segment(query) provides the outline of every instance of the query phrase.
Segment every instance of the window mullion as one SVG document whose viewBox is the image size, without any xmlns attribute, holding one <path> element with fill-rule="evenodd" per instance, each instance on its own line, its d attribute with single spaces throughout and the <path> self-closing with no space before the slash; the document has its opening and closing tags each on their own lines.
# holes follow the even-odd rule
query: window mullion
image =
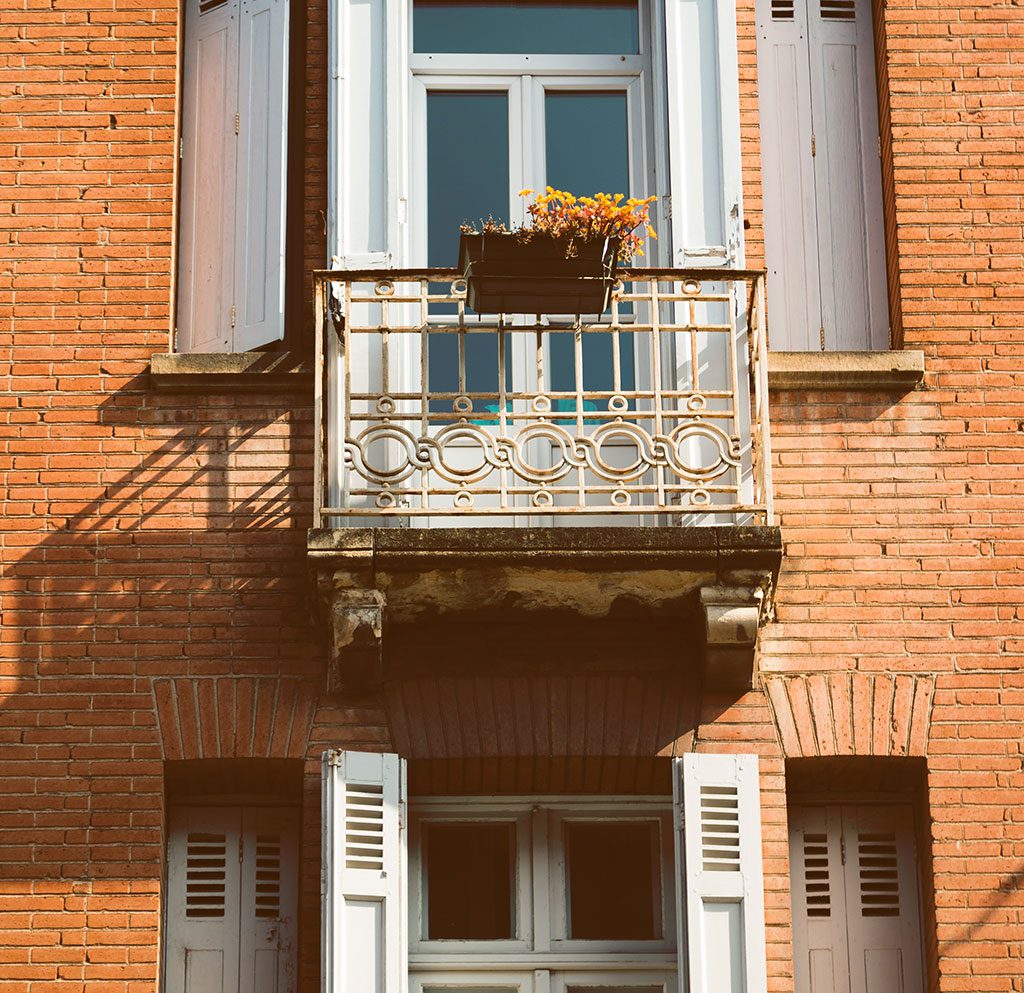
<svg viewBox="0 0 1024 993">
<path fill-rule="evenodd" d="M 532 904 L 533 948 L 534 952 L 549 952 L 551 948 L 551 897 L 549 875 L 550 856 L 549 852 L 550 836 L 549 812 L 540 807 L 535 807 L 531 813 L 532 847 L 532 862 L 533 900 Z"/>
</svg>

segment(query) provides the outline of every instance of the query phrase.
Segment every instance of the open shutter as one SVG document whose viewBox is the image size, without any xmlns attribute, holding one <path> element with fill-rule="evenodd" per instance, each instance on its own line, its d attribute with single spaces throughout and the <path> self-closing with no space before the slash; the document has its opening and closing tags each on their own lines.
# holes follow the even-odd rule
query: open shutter
<svg viewBox="0 0 1024 993">
<path fill-rule="evenodd" d="M 701 265 L 743 265 L 742 188 L 735 0 L 664 0 L 664 18 L 670 191 L 661 191 L 662 224 L 671 231 L 672 255 L 665 263 L 677 267 Z"/>
<path fill-rule="evenodd" d="M 766 257 L 772 332 L 778 347 L 805 350 L 819 349 L 820 312 L 816 208 L 811 141 L 811 92 L 807 34 L 807 0 L 760 0 L 756 3 L 758 79 Z"/>
<path fill-rule="evenodd" d="M 396 755 L 330 750 L 323 759 L 323 972 L 325 993 L 404 993 L 407 986 L 407 908 L 405 808 L 405 761 Z"/>
<path fill-rule="evenodd" d="M 873 37 L 870 0 L 796 0 L 808 3 L 812 118 L 815 145 L 814 174 L 817 203 L 822 329 L 827 349 L 887 348 L 889 344 L 879 135 Z"/>
<path fill-rule="evenodd" d="M 287 150 L 288 0 L 240 0 L 239 117 L 235 235 L 236 251 L 234 300 L 236 307 L 233 351 L 248 350 L 284 338 L 284 318 L 286 154 Z"/>
<path fill-rule="evenodd" d="M 239 993 L 240 815 L 238 808 L 186 808 L 173 809 L 169 824 L 167 897 L 166 901 L 167 941 L 165 964 L 167 993 Z"/>
<path fill-rule="evenodd" d="M 766 986 L 766 958 L 758 761 L 756 755 L 712 755 L 691 753 L 675 761 L 675 788 L 679 865 L 677 891 L 680 926 L 679 945 L 681 988 L 691 993 L 764 993 Z"/>
<path fill-rule="evenodd" d="M 241 937 L 240 941 L 239 990 L 257 993 L 296 993 L 296 931 L 298 896 L 298 811 L 286 808 L 245 808 L 242 817 L 242 860 L 240 890 Z"/>
<path fill-rule="evenodd" d="M 239 66 L 239 0 L 186 0 L 184 39 L 185 46 L 181 148 L 181 174 L 176 348 L 180 351 L 222 351 L 230 348 L 235 239 L 234 220 L 236 161 L 235 117 L 237 106 Z"/>
<path fill-rule="evenodd" d="M 406 259 L 405 230 L 407 199 L 409 5 L 405 0 L 328 0 L 328 51 L 329 73 L 328 108 L 328 266 L 349 269 L 401 266 Z"/>
</svg>

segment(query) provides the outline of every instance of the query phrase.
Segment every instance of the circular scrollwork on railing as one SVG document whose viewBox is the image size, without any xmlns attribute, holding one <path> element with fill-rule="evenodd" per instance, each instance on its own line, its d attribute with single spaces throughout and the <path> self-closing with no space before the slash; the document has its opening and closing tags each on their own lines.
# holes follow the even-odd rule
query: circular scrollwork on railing
<svg viewBox="0 0 1024 993">
<path fill-rule="evenodd" d="M 395 291 L 395 286 L 393 281 L 389 279 L 377 280 L 374 288 L 377 296 L 386 297 L 390 297 L 394 295 Z"/>
<path fill-rule="evenodd" d="M 463 298 L 467 295 L 467 283 L 465 279 L 461 278 L 457 278 L 451 282 L 451 296 Z"/>
<path fill-rule="evenodd" d="M 715 424 L 705 421 L 696 421 L 677 427 L 670 435 L 666 453 L 671 468 L 681 477 L 692 479 L 705 479 L 714 478 L 731 469 L 738 468 L 739 461 L 732 453 L 731 438 Z"/>
<path fill-rule="evenodd" d="M 629 402 L 627 398 L 620 394 L 615 394 L 610 397 L 608 401 L 608 407 L 610 411 L 619 413 L 628 411 L 629 407 Z"/>
<path fill-rule="evenodd" d="M 531 402 L 531 407 L 535 412 L 544 413 L 550 412 L 552 408 L 552 404 L 549 397 L 542 395 L 538 395 L 533 398 Z"/>
<path fill-rule="evenodd" d="M 683 292 L 688 295 L 699 295 L 701 291 L 701 283 L 696 280 L 690 279 L 683 282 Z"/>
<path fill-rule="evenodd" d="M 465 395 L 460 395 L 455 397 L 452 403 L 453 411 L 462 414 L 473 413 L 473 402 L 471 398 Z"/>
<path fill-rule="evenodd" d="M 386 510 L 394 508 L 396 504 L 396 499 L 394 495 L 386 490 L 377 495 L 375 503 L 378 508 Z"/>
<path fill-rule="evenodd" d="M 396 403 L 394 399 L 387 395 L 382 395 L 377 400 L 375 405 L 377 412 L 385 415 L 389 415 L 394 413 L 396 409 Z"/>
<path fill-rule="evenodd" d="M 611 503 L 615 506 L 629 506 L 631 502 L 631 494 L 626 490 L 621 488 L 614 491 L 611 495 Z"/>
<path fill-rule="evenodd" d="M 532 495 L 531 500 L 534 506 L 540 508 L 546 508 L 553 505 L 553 498 L 551 493 L 544 489 L 539 489 Z"/>
<path fill-rule="evenodd" d="M 707 399 L 701 394 L 693 394 L 686 400 L 686 408 L 692 412 L 697 412 L 704 411 L 707 407 Z"/>
<path fill-rule="evenodd" d="M 472 493 L 467 490 L 461 490 L 453 497 L 453 505 L 456 509 L 465 510 L 471 510 L 474 505 L 474 501 Z"/>
</svg>

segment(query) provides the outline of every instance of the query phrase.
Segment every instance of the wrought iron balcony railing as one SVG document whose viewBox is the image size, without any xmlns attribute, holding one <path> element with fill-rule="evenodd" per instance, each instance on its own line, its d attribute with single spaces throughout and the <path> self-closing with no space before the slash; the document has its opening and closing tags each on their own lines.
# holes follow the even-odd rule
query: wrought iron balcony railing
<svg viewBox="0 0 1024 993">
<path fill-rule="evenodd" d="M 320 271 L 314 276 L 318 366 L 316 408 L 315 524 L 452 524 L 465 517 L 484 523 L 558 524 L 583 515 L 591 523 L 767 523 L 772 520 L 763 277 L 759 271 L 724 269 L 634 269 L 622 271 L 608 314 L 600 318 L 477 317 L 466 309 L 466 283 L 457 270 Z"/>
</svg>

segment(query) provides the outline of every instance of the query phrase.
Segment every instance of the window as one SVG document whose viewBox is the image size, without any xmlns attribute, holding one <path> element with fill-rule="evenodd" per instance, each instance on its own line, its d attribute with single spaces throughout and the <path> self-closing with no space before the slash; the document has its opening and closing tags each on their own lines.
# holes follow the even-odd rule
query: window
<svg viewBox="0 0 1024 993">
<path fill-rule="evenodd" d="M 285 295 L 285 214 L 289 0 L 185 0 L 176 320 L 176 350 L 193 352 L 244 351 L 283 339 Z"/>
<path fill-rule="evenodd" d="M 477 986 L 482 964 L 487 963 L 488 984 L 519 992 L 538 982 L 563 991 L 614 986 L 630 993 L 676 993 L 676 948 L 674 863 L 671 805 L 667 800 L 632 798 L 554 798 L 541 800 L 460 798 L 413 803 L 410 857 L 410 978 L 412 990 L 460 989 Z M 624 962 L 633 970 L 630 978 L 622 976 Z M 508 965 L 495 969 L 495 955 Z"/>
<path fill-rule="evenodd" d="M 757 0 L 758 68 L 765 231 L 772 346 L 800 350 L 882 349 L 890 345 L 875 61 L 870 0 Z"/>
<path fill-rule="evenodd" d="M 456 797 L 405 801 L 405 763 L 396 755 L 328 751 L 324 757 L 324 971 L 326 986 L 337 993 L 399 993 L 406 975 L 411 993 L 675 993 L 683 969 L 705 993 L 763 993 L 766 980 L 757 756 L 688 755 L 674 761 L 675 800 L 634 797 Z"/>
</svg>

